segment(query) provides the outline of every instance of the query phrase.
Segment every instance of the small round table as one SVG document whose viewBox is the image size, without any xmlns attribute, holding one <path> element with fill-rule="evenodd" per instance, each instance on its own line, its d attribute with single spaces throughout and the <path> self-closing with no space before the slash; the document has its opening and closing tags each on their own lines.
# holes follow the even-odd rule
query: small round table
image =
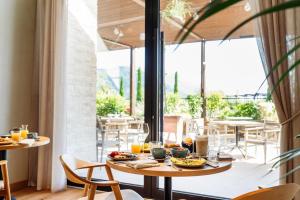
<svg viewBox="0 0 300 200">
<path fill-rule="evenodd" d="M 222 172 L 227 170 L 231 168 L 231 162 L 219 162 L 219 166 L 215 168 L 206 165 L 202 168 L 187 169 L 185 168 L 175 168 L 171 166 L 170 166 L 166 163 L 160 163 L 160 166 L 156 167 L 147 168 L 139 169 L 134 169 L 130 167 L 126 166 L 126 164 L 109 160 L 107 160 L 107 165 L 111 168 L 120 171 L 128 173 L 142 175 L 147 176 L 164 177 L 164 199 L 167 200 L 172 200 L 172 177 L 181 177 L 196 176 L 200 176 L 214 174 Z"/>
<path fill-rule="evenodd" d="M 14 143 L 6 145 L 0 145 L 0 160 L 7 160 L 7 150 L 12 150 L 21 149 L 32 148 L 41 146 L 46 145 L 50 143 L 50 138 L 43 136 L 39 136 L 37 141 L 36 141 L 30 145 L 28 144 L 18 143 Z M 2 174 L 0 171 L 0 179 L 2 179 Z M 0 196 L 0 200 L 2 200 L 5 198 L 1 197 Z M 15 198 L 13 197 L 11 198 L 15 200 Z"/>
</svg>

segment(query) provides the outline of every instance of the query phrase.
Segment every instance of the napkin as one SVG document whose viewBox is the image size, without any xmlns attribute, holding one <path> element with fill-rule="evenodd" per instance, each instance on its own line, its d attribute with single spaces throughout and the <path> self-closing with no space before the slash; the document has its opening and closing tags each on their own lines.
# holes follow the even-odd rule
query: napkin
<svg viewBox="0 0 300 200">
<path fill-rule="evenodd" d="M 22 140 L 18 143 L 22 144 L 25 144 L 30 146 L 36 141 L 33 139 L 25 139 L 23 140 Z"/>
<path fill-rule="evenodd" d="M 145 168 L 154 167 L 160 166 L 158 162 L 159 161 L 153 160 L 139 160 L 135 161 L 131 161 L 126 163 L 126 165 L 132 168 L 137 169 Z"/>
</svg>

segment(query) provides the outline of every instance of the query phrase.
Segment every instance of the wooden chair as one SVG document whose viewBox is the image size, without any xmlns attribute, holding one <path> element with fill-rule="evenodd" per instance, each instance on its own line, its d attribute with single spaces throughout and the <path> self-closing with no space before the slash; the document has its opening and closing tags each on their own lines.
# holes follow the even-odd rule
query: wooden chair
<svg viewBox="0 0 300 200">
<path fill-rule="evenodd" d="M 11 200 L 11 196 L 9 180 L 7 164 L 7 161 L 5 160 L 1 160 L 0 163 L 1 169 L 3 180 L 3 182 L 1 184 L 0 195 L 1 197 L 5 197 L 5 200 Z"/>
<path fill-rule="evenodd" d="M 110 168 L 106 164 L 102 163 L 94 163 L 81 160 L 77 159 L 72 156 L 68 155 L 63 155 L 59 157 L 63 167 L 68 180 L 75 183 L 84 185 L 83 196 L 80 200 L 143 200 L 142 197 L 132 190 L 120 190 L 119 183 L 113 179 L 113 176 Z M 105 167 L 107 175 L 109 180 L 107 181 L 93 181 L 91 180 L 94 168 L 97 167 Z M 97 195 L 96 192 L 97 187 L 111 187 L 113 192 L 104 192 Z M 87 175 L 86 179 L 81 177 L 77 175 L 75 171 L 81 169 L 88 169 Z"/>
<path fill-rule="evenodd" d="M 298 191 L 299 191 L 300 187 L 299 185 L 294 183 L 289 183 L 291 184 L 282 185 L 269 188 L 261 189 L 251 192 L 247 193 L 233 199 L 234 200 L 280 200 L 292 200 L 295 196 Z"/>
</svg>

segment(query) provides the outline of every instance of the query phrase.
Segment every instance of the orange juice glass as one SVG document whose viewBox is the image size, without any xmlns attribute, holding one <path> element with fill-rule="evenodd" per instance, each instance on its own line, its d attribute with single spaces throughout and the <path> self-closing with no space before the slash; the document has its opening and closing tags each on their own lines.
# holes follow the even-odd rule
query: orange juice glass
<svg viewBox="0 0 300 200">
<path fill-rule="evenodd" d="M 27 128 L 29 126 L 27 125 L 22 125 L 21 133 L 21 137 L 24 139 L 26 139 L 29 132 Z"/>
<path fill-rule="evenodd" d="M 132 144 L 131 147 L 131 152 L 134 153 L 141 153 L 141 151 L 142 149 L 140 144 Z"/>
<path fill-rule="evenodd" d="M 19 132 L 12 132 L 11 135 L 12 140 L 17 141 L 15 142 L 19 142 L 21 139 L 21 133 Z"/>
</svg>

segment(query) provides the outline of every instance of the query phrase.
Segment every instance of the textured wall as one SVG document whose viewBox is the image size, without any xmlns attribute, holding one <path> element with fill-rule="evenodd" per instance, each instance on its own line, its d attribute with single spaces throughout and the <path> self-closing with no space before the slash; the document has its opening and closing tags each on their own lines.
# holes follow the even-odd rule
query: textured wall
<svg viewBox="0 0 300 200">
<path fill-rule="evenodd" d="M 96 98 L 96 66 L 95 45 L 89 37 L 84 31 L 74 15 L 69 11 L 68 27 L 67 56 L 67 134 L 68 152 L 75 155 L 75 156 L 90 160 L 96 160 L 96 130 L 95 126 L 96 116 L 96 108 L 95 104 Z"/>
<path fill-rule="evenodd" d="M 17 127 L 23 124 L 31 124 L 31 114 L 32 106 L 31 102 L 32 86 L 31 82 L 32 78 L 34 57 L 33 56 L 34 47 L 35 25 L 36 0 L 1 0 L 0 3 L 0 89 L 1 93 L 0 104 L 0 134 L 4 134 L 13 127 Z M 17 151 L 9 151 L 8 156 L 11 183 L 27 180 L 28 172 L 28 150 L 19 150 Z"/>
</svg>

